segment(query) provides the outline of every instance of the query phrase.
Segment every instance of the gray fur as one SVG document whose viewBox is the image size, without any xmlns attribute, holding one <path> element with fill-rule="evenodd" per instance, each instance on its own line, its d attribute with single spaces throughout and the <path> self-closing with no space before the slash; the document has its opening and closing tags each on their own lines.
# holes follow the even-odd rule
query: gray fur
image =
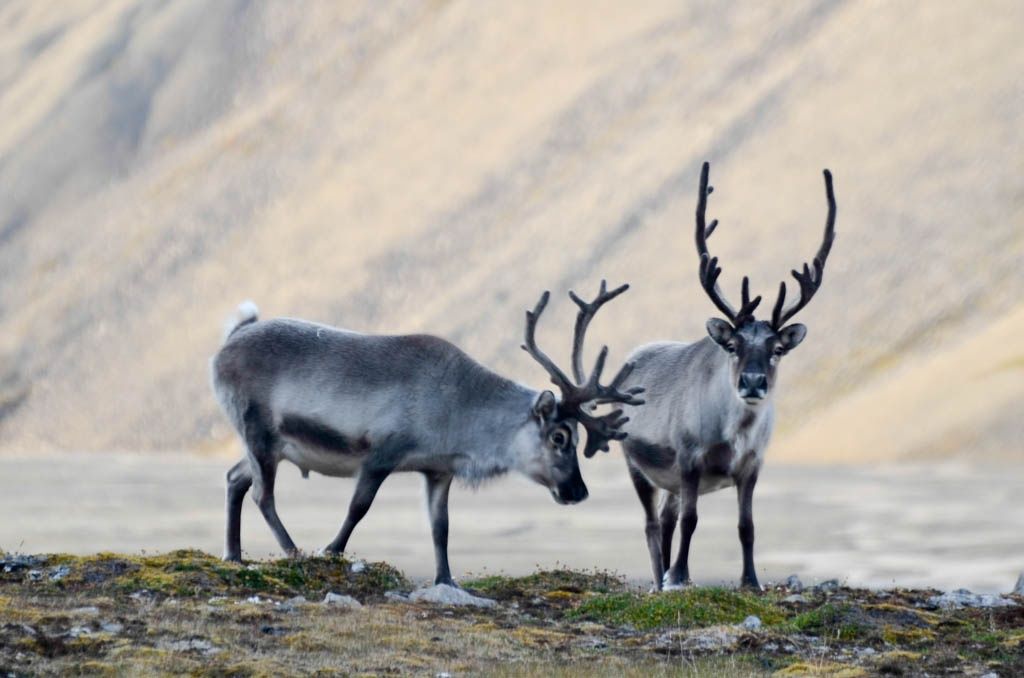
<svg viewBox="0 0 1024 678">
<path fill-rule="evenodd" d="M 710 318 L 705 325 L 709 336 L 693 344 L 663 342 L 640 347 L 628 358 L 633 367 L 625 386 L 645 387 L 647 406 L 637 409 L 625 404 L 628 420 L 622 429 L 628 438 L 622 442 L 632 481 L 645 512 L 645 528 L 656 588 L 681 586 L 689 581 L 688 557 L 691 538 L 697 524 L 697 496 L 733 485 L 737 486 L 739 509 L 738 532 L 743 551 L 742 585 L 759 588 L 753 557 L 754 531 L 751 500 L 772 430 L 774 415 L 773 397 L 779 360 L 803 341 L 807 329 L 799 323 L 785 324 L 809 302 L 821 285 L 825 264 L 835 237 L 836 206 L 831 172 L 823 170 L 828 208 L 823 240 L 812 262 L 791 273 L 799 285 L 799 298 L 786 307 L 786 284 L 781 284 L 770 322 L 758 321 L 753 315 L 762 298 L 750 296 L 749 278 L 743 277 L 739 310 L 727 301 L 717 283 L 721 271 L 718 258 L 711 255 L 706 242 L 719 223 L 706 221 L 707 199 L 713 189 L 709 185 L 709 163 L 702 163 L 694 232 L 701 286 L 725 318 Z M 669 552 L 677 514 L 682 535 L 676 562 L 669 568 Z M 656 487 L 667 492 L 659 517 L 655 508 Z"/>
<path fill-rule="evenodd" d="M 346 521 L 326 551 L 342 553 L 353 529 L 369 508 L 381 483 L 391 472 L 421 472 L 426 480 L 437 568 L 436 582 L 452 584 L 447 558 L 448 490 L 454 477 L 472 485 L 514 470 L 547 487 L 560 504 L 581 501 L 588 495 L 578 467 L 576 421 L 560 414 L 558 401 L 550 391 L 538 392 L 495 374 L 443 339 L 426 335 L 370 336 L 295 319 L 256 320 L 255 312 L 244 308 L 211 364 L 212 385 L 218 401 L 244 441 L 247 456 L 227 473 L 227 521 L 225 559 L 241 560 L 240 527 L 241 502 L 249 488 L 283 550 L 294 554 L 297 549 L 277 516 L 272 494 L 277 464 L 286 459 L 306 473 L 311 470 L 328 476 L 359 477 Z"/>
<path fill-rule="evenodd" d="M 734 377 L 734 359 L 709 337 L 692 344 L 664 342 L 639 347 L 628 359 L 635 367 L 626 384 L 646 387 L 644 407 L 626 407 L 630 419 L 623 427 L 629 437 L 622 444 L 633 481 L 645 510 L 655 588 L 683 585 L 688 579 L 688 538 L 696 527 L 696 496 L 734 485 L 745 487 L 760 469 L 772 429 L 774 415 L 770 390 L 765 400 L 751 404 L 739 398 Z M 682 507 L 682 527 L 684 539 L 676 567 L 668 569 L 673 522 Z M 667 492 L 659 517 L 652 494 L 657 489 Z M 744 573 L 745 584 L 757 585 L 752 571 Z"/>
</svg>

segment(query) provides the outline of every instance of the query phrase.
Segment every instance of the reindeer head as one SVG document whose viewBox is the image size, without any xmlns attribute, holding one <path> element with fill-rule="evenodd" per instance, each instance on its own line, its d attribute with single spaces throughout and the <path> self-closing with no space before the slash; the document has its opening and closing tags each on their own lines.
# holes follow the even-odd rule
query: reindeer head
<svg viewBox="0 0 1024 678">
<path fill-rule="evenodd" d="M 706 241 L 718 224 L 717 220 L 705 224 L 707 197 L 714 189 L 708 185 L 709 164 L 705 162 L 702 167 L 696 216 L 696 246 L 700 259 L 699 276 L 702 287 L 726 319 L 712 318 L 707 321 L 707 330 L 712 339 L 730 355 L 733 381 L 738 397 L 751 406 L 766 400 L 774 385 L 778 361 L 786 354 L 800 344 L 806 334 L 806 327 L 799 323 L 785 324 L 807 304 L 820 287 L 825 263 L 835 237 L 834 227 L 836 212 L 831 173 L 826 169 L 824 175 L 828 212 L 822 243 L 812 263 L 803 265 L 802 271 L 793 270 L 792 275 L 800 285 L 800 299 L 783 310 L 786 294 L 786 284 L 782 281 L 770 321 L 756 320 L 754 312 L 761 300 L 760 296 L 750 299 L 748 276 L 743 277 L 740 308 L 737 312 L 725 299 L 716 283 L 721 271 L 717 257 L 709 256 Z"/>
<path fill-rule="evenodd" d="M 572 359 L 574 379 L 570 379 L 537 345 L 535 337 L 536 325 L 550 298 L 550 293 L 545 291 L 533 310 L 527 312 L 524 349 L 544 367 L 561 393 L 560 400 L 550 391 L 541 392 L 534 404 L 533 413 L 538 422 L 539 442 L 529 475 L 539 482 L 548 486 L 555 500 L 561 503 L 576 503 L 586 498 L 588 493 L 579 470 L 577 451 L 578 438 L 577 423 L 582 424 L 587 433 L 584 455 L 591 458 L 599 449 L 607 451 L 609 441 L 625 439 L 626 435 L 620 428 L 628 419 L 619 408 L 603 415 L 596 415 L 593 410 L 601 404 L 620 403 L 638 406 L 644 402 L 636 397 L 644 390 L 636 386 L 623 392 L 618 389 L 634 368 L 629 364 L 625 364 L 609 385 L 599 384 L 609 349 L 603 347 L 589 376 L 585 377 L 582 366 L 582 356 L 585 334 L 590 322 L 601 306 L 628 289 L 627 284 L 609 292 L 603 280 L 598 295 L 593 302 L 585 302 L 572 291 L 569 296 L 580 307 L 575 327 Z"/>
</svg>

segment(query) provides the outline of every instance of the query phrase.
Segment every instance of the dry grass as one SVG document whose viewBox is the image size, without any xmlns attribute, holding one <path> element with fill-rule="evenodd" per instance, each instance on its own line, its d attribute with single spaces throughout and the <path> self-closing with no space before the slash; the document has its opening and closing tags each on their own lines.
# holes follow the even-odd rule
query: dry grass
<svg viewBox="0 0 1024 678">
<path fill-rule="evenodd" d="M 403 580 L 377 576 L 373 571 L 391 572 L 386 566 L 372 563 L 363 582 L 349 575 L 343 560 L 312 559 L 293 564 L 306 574 L 305 580 L 269 592 L 265 582 L 256 586 L 264 593 L 253 600 L 254 581 L 237 578 L 240 572 L 282 572 L 285 562 L 258 563 L 259 571 L 226 565 L 192 551 L 145 558 L 106 555 L 86 558 L 53 556 L 0 575 L 0 671 L 49 675 L 199 675 L 232 676 L 409 674 L 413 675 L 576 676 L 718 676 L 807 675 L 846 678 L 877 673 L 973 672 L 992 667 L 1010 673 L 1024 669 L 1020 645 L 1024 607 L 992 611 L 941 612 L 921 609 L 930 592 L 841 590 L 830 594 L 807 592 L 807 603 L 784 603 L 782 589 L 755 595 L 697 588 L 668 596 L 636 594 L 607 574 L 563 570 L 514 579 L 491 577 L 476 586 L 496 592 L 499 606 L 483 610 L 412 604 L 383 596 L 390 587 L 408 588 Z M 365 603 L 359 610 L 288 599 L 295 590 L 318 591 L 326 589 L 355 594 Z M 727 621 L 758 613 L 766 624 L 758 630 L 746 630 Z M 158 590 L 130 588 L 147 571 Z M 622 611 L 628 602 L 633 623 L 623 621 Z M 675 615 L 651 614 L 673 604 Z M 643 609 L 650 615 L 645 623 L 636 623 Z M 111 562 L 135 566 L 111 568 Z"/>
</svg>

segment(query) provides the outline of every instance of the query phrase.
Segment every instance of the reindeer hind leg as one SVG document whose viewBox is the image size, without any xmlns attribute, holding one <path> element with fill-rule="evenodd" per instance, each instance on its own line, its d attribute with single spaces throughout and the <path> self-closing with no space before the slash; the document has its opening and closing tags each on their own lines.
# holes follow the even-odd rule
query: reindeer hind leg
<svg viewBox="0 0 1024 678">
<path fill-rule="evenodd" d="M 290 556 L 298 555 L 298 550 L 277 514 L 274 496 L 274 488 L 278 461 L 277 452 L 280 440 L 269 424 L 269 417 L 259 405 L 252 404 L 246 409 L 243 419 L 243 435 L 246 444 L 253 482 L 254 499 L 280 546 Z"/>
</svg>

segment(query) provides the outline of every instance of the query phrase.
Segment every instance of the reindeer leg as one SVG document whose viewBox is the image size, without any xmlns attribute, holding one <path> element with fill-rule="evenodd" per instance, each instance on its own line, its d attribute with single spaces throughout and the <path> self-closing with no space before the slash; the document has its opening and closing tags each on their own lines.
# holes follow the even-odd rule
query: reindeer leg
<svg viewBox="0 0 1024 678">
<path fill-rule="evenodd" d="M 754 527 L 752 515 L 752 497 L 758 476 L 756 471 L 749 476 L 737 479 L 737 491 L 739 506 L 739 517 L 738 530 L 743 552 L 743 570 L 741 580 L 741 587 L 761 590 L 756 574 L 753 556 L 754 534 Z"/>
<path fill-rule="evenodd" d="M 430 516 L 435 555 L 436 569 L 435 584 L 446 584 L 452 586 L 456 586 L 451 576 L 448 558 L 448 532 L 449 528 L 448 509 L 448 497 L 453 475 L 445 473 L 425 473 L 428 508 Z"/>
<path fill-rule="evenodd" d="M 384 447 L 373 453 L 364 463 L 359 473 L 355 490 L 351 499 L 347 516 L 337 536 L 323 551 L 329 554 L 339 554 L 344 552 L 352 532 L 368 511 L 382 483 L 398 465 L 413 445 L 398 443 Z"/>
<path fill-rule="evenodd" d="M 650 557 L 654 582 L 653 591 L 660 591 L 662 587 L 662 582 L 664 571 L 662 552 L 661 532 L 662 528 L 655 507 L 658 491 L 656 487 L 632 464 L 628 464 L 631 479 L 645 514 L 645 534 Z"/>
<path fill-rule="evenodd" d="M 279 442 L 277 437 L 266 423 L 266 419 L 257 405 L 251 405 L 245 412 L 243 422 L 244 435 L 252 477 L 254 490 L 254 499 L 282 549 L 291 557 L 298 556 L 298 550 L 277 514 L 274 496 L 274 487 L 278 460 L 275 453 Z"/>
<path fill-rule="evenodd" d="M 243 458 L 226 473 L 226 507 L 227 521 L 224 556 L 224 560 L 229 561 L 241 562 L 240 527 L 241 513 L 245 495 L 253 483 L 249 460 L 248 458 Z"/>
<path fill-rule="evenodd" d="M 667 571 L 670 566 L 671 550 L 674 533 L 678 524 L 679 516 L 680 497 L 674 493 L 666 492 L 662 500 L 660 520 L 661 526 L 661 548 L 663 571 Z"/>
<path fill-rule="evenodd" d="M 680 520 L 682 536 L 676 562 L 668 571 L 665 576 L 665 589 L 679 589 L 691 582 L 688 567 L 688 558 L 691 540 L 697 525 L 697 505 L 700 477 L 700 471 L 697 467 L 683 472 L 680 497 L 681 495 L 682 514 Z"/>
</svg>

